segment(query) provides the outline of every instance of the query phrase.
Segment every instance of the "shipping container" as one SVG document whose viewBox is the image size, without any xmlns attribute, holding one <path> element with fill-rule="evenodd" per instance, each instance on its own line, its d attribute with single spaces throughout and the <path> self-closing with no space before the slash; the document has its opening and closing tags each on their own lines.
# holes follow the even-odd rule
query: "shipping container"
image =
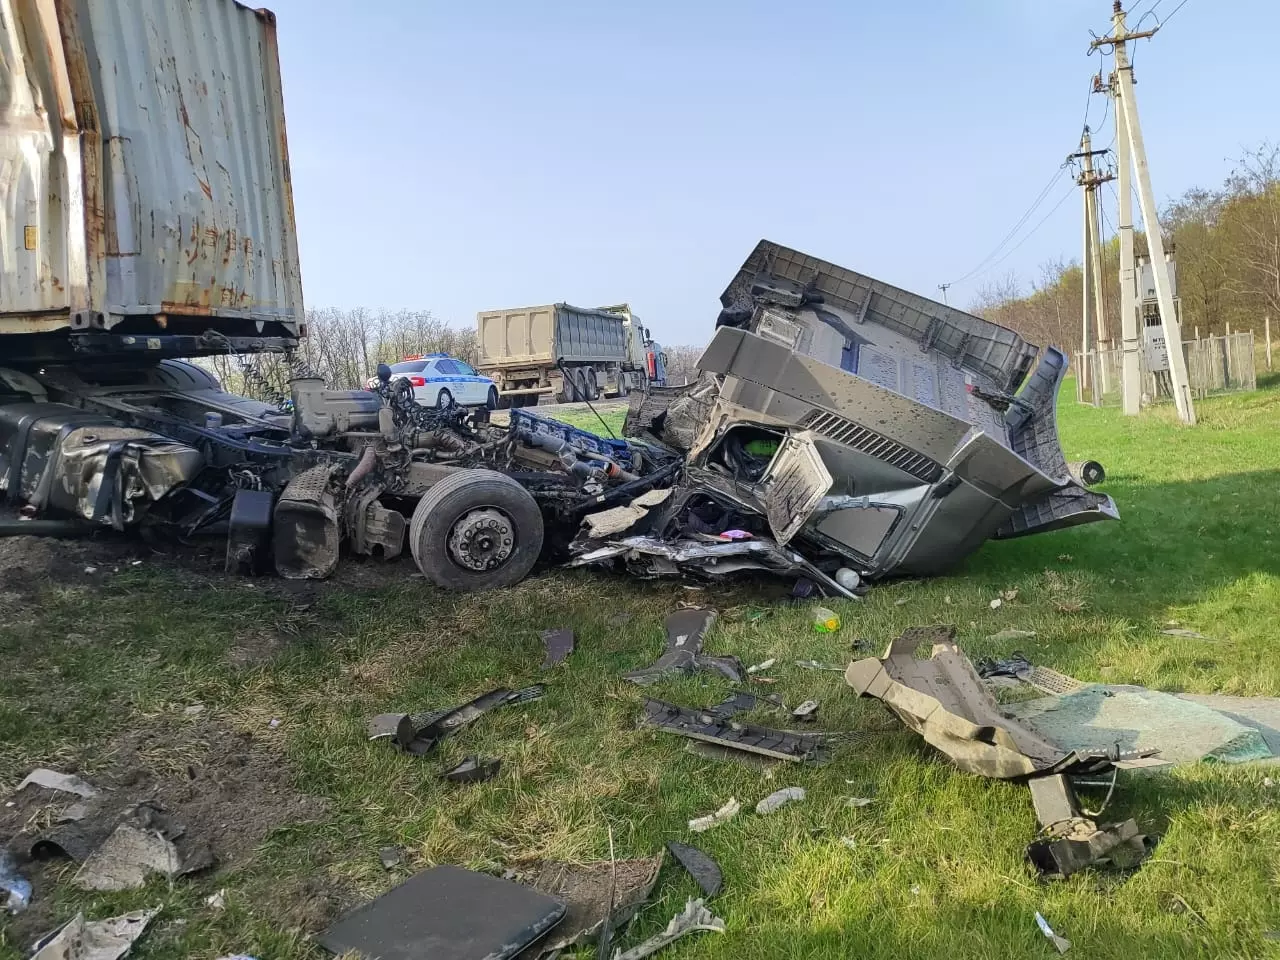
<svg viewBox="0 0 1280 960">
<path fill-rule="evenodd" d="M 0 0 L 0 333 L 201 331 L 212 328 L 226 334 L 296 337 L 304 316 L 274 15 L 227 0 Z"/>
</svg>

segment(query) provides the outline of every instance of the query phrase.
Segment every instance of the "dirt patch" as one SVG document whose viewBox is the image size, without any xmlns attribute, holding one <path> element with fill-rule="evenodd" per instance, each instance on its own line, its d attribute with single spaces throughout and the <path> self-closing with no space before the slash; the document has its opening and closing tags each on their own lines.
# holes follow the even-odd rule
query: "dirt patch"
<svg viewBox="0 0 1280 960">
<path fill-rule="evenodd" d="M 101 578 L 144 557 L 147 552 L 145 545 L 122 538 L 57 539 L 31 536 L 0 537 L 0 591 L 27 600 L 50 584 L 80 584 L 100 582 Z"/>
<path fill-rule="evenodd" d="M 278 826 L 320 820 L 329 810 L 329 801 L 299 792 L 292 784 L 289 764 L 280 752 L 255 738 L 212 720 L 171 727 L 132 730 L 117 737 L 78 764 L 72 760 L 59 768 L 77 773 L 102 791 L 88 803 L 89 813 L 76 825 L 90 836 L 109 834 L 118 820 L 142 803 L 163 812 L 168 821 L 183 828 L 181 844 L 208 846 L 214 856 L 213 872 L 240 871 L 252 860 L 257 848 Z M 54 825 L 59 815 L 82 798 L 30 787 L 6 799 L 0 810 L 0 838 L 18 855 L 25 856 L 35 838 Z M 77 866 L 65 860 L 28 861 L 19 868 L 34 886 L 33 906 L 15 919 L 11 928 L 15 937 L 34 936 L 49 924 L 57 909 L 57 892 L 71 880 Z M 340 899 L 328 890 L 302 891 L 308 919 L 318 917 Z"/>
</svg>

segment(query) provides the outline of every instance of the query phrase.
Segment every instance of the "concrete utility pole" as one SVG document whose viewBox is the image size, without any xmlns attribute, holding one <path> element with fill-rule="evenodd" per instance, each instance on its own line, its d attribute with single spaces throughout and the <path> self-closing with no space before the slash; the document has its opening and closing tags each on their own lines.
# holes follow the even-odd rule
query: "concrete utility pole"
<svg viewBox="0 0 1280 960">
<path fill-rule="evenodd" d="M 1107 364 L 1102 362 L 1101 353 L 1108 338 L 1103 287 L 1101 236 L 1098 199 L 1098 186 L 1115 178 L 1113 174 L 1094 172 L 1093 157 L 1108 151 L 1092 149 L 1089 129 L 1086 125 L 1082 137 L 1080 151 L 1071 158 L 1082 158 L 1082 170 L 1076 182 L 1084 188 L 1084 250 L 1082 262 L 1083 282 L 1083 350 L 1087 367 L 1090 346 L 1090 299 L 1094 309 L 1095 353 L 1098 357 L 1098 387 L 1102 395 L 1110 391 L 1110 376 Z M 1091 374 L 1082 369 L 1082 384 L 1087 390 Z"/>
<path fill-rule="evenodd" d="M 1196 418 L 1189 383 L 1179 319 L 1176 315 L 1166 257 L 1138 114 L 1132 72 L 1125 48 L 1125 41 L 1153 36 L 1158 29 L 1127 33 L 1121 0 L 1115 0 L 1113 7 L 1113 35 L 1093 42 L 1092 47 L 1113 45 L 1116 61 L 1113 82 L 1117 103 L 1117 134 L 1122 132 L 1132 157 L 1148 245 L 1154 282 L 1168 357 L 1171 386 L 1179 417 L 1185 424 L 1194 425 Z M 1122 205 L 1127 197 L 1122 179 Z"/>
<path fill-rule="evenodd" d="M 944 304 L 948 304 L 947 297 L 947 291 L 952 284 L 950 283 L 939 284 L 939 289 L 942 293 L 944 300 Z"/>
</svg>

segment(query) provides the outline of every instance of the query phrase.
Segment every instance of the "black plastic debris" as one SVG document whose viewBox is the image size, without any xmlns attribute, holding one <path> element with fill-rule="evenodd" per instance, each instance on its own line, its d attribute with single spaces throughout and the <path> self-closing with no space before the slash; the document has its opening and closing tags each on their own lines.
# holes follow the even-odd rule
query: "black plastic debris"
<svg viewBox="0 0 1280 960">
<path fill-rule="evenodd" d="M 667 842 L 667 848 L 692 877 L 707 897 L 714 897 L 721 891 L 723 882 L 722 872 L 718 864 L 704 852 L 693 846 L 676 841 Z"/>
<path fill-rule="evenodd" d="M 816 721 L 819 708 L 819 703 L 814 700 L 806 700 L 794 709 L 791 714 L 796 721 L 804 723 L 811 723 Z"/>
<path fill-rule="evenodd" d="M 777 759 L 795 762 L 820 762 L 825 759 L 824 740 L 820 736 L 796 734 L 764 727 L 717 720 L 704 711 L 684 708 L 657 699 L 647 699 L 640 725 L 652 727 L 695 740 Z"/>
<path fill-rule="evenodd" d="M 402 852 L 399 847 L 391 846 L 379 848 L 378 855 L 383 867 L 387 870 L 391 870 L 400 865 L 403 858 Z"/>
<path fill-rule="evenodd" d="M 755 695 L 747 692 L 735 692 L 722 701 L 706 709 L 704 713 L 713 719 L 723 721 L 742 713 L 750 712 L 756 709 L 761 699 Z"/>
<path fill-rule="evenodd" d="M 517 691 L 501 688 L 482 695 L 463 705 L 445 710 L 418 714 L 384 714 L 373 717 L 367 725 L 369 739 L 390 738 L 396 745 L 410 753 L 420 755 L 432 752 L 442 739 L 473 722 L 488 711 L 540 699 L 546 690 L 541 683 Z"/>
<path fill-rule="evenodd" d="M 382 896 L 346 915 L 318 937 L 319 944 L 334 954 L 350 953 L 372 960 L 508 960 L 556 926 L 565 914 L 565 904 L 527 886 L 452 866 L 437 866 L 414 876 Z"/>
<path fill-rule="evenodd" d="M 474 783 L 486 781 L 494 778 L 500 770 L 501 764 L 501 759 L 483 759 L 473 755 L 465 758 L 457 765 L 451 769 L 441 774 L 442 779 L 456 783 Z"/>
<path fill-rule="evenodd" d="M 702 647 L 705 637 L 718 616 L 714 610 L 687 609 L 674 612 L 666 620 L 667 646 L 663 654 L 650 666 L 624 674 L 624 678 L 638 684 L 649 685 L 670 674 L 690 674 L 702 670 L 716 672 L 734 682 L 743 682 L 742 664 L 735 656 L 719 657 L 702 654 Z"/>
<path fill-rule="evenodd" d="M 546 649 L 546 654 L 540 669 L 547 670 L 565 660 L 573 651 L 575 647 L 575 636 L 573 630 L 566 628 L 557 628 L 543 631 L 541 637 Z"/>
<path fill-rule="evenodd" d="M 989 658 L 981 659 L 975 662 L 974 666 L 979 678 L 986 679 L 994 677 L 1007 677 L 1025 681 L 1029 681 L 1034 670 L 1034 666 L 1025 655 L 1020 652 L 1015 651 L 1009 658 L 1000 660 Z"/>
</svg>

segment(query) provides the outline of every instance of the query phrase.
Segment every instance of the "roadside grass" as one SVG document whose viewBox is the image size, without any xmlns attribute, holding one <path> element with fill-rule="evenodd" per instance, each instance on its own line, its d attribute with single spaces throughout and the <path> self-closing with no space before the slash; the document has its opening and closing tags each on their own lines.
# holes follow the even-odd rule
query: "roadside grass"
<svg viewBox="0 0 1280 960">
<path fill-rule="evenodd" d="M 33 766 L 76 767 L 88 778 L 111 776 L 111 737 L 138 725 L 171 731 L 177 771 L 191 703 L 207 705 L 197 722 L 226 724 L 284 752 L 297 788 L 330 800 L 327 816 L 273 832 L 252 861 L 220 874 L 111 895 L 77 893 L 64 881 L 39 891 L 64 919 L 83 908 L 91 918 L 162 903 L 166 910 L 132 953 L 140 960 L 246 953 L 267 960 L 321 957 L 307 936 L 323 924 L 304 904 L 327 894 L 330 911 L 378 894 L 413 870 L 443 861 L 495 872 L 542 858 L 605 859 L 611 826 L 620 857 L 650 855 L 672 838 L 695 842 L 723 865 L 726 891 L 710 905 L 728 923 L 725 935 L 697 934 L 663 952 L 673 958 L 1052 957 L 1032 918 L 1038 909 L 1082 957 L 1236 957 L 1277 955 L 1268 933 L 1280 929 L 1280 789 L 1265 779 L 1271 769 L 1202 766 L 1122 781 L 1106 817 L 1134 817 L 1160 841 L 1151 860 L 1133 874 L 1088 872 L 1059 883 L 1040 882 L 1022 859 L 1036 826 L 1027 789 L 959 773 L 874 702 L 856 700 L 840 675 L 797 668 L 794 659 L 847 663 L 858 638 L 878 649 L 908 626 L 952 622 L 970 656 L 1006 655 L 1019 648 L 1035 661 L 1081 678 L 1189 691 L 1280 696 L 1280 377 L 1256 393 L 1202 401 L 1196 430 L 1181 428 L 1163 408 L 1135 420 L 1074 404 L 1066 386 L 1059 418 L 1068 459 L 1100 459 L 1123 521 L 986 546 L 948 578 L 880 585 L 862 602 L 832 602 L 845 621 L 839 634 L 814 635 L 806 606 L 785 603 L 785 589 L 765 581 L 693 591 L 676 582 L 639 582 L 592 572 L 548 571 L 502 594 L 460 597 L 428 588 L 407 563 L 375 587 L 340 580 L 301 599 L 262 583 L 192 576 L 154 563 L 126 567 L 102 583 L 47 585 L 35 614 L 8 618 L 0 637 L 0 782 L 11 787 Z M 859 734 L 836 747 L 829 765 L 758 770 L 691 757 L 681 739 L 634 727 L 646 694 L 688 705 L 716 703 L 730 685 L 704 676 L 638 689 L 618 677 L 661 652 L 663 617 L 683 601 L 711 605 L 723 613 L 706 646 L 749 662 L 778 658 L 762 691 L 821 702 L 819 728 Z M 368 715 L 457 704 L 498 685 L 515 687 L 546 680 L 545 699 L 490 714 L 422 759 L 364 738 Z M 697 888 L 669 864 L 627 943 L 659 931 Z M 467 787 L 441 783 L 438 772 L 471 752 L 504 760 L 497 780 Z M 543 677 L 539 631 L 561 625 L 575 629 L 578 650 Z M 691 838 L 685 821 L 716 809 L 733 795 L 745 810 L 729 823 Z M 802 785 L 809 797 L 764 818 L 750 809 L 770 791 Z M 406 848 L 406 866 L 384 871 L 376 851 L 387 844 Z M 0 919 L 0 958 L 18 958 L 26 948 Z M 1013 643 L 987 639 L 1006 627 L 1037 632 Z M 228 906 L 217 913 L 202 900 L 224 887 Z M 1172 621 L 1209 639 L 1162 635 Z M 786 718 L 761 712 L 751 719 L 786 727 Z M 1018 593 L 993 611 L 989 603 L 1004 590 Z M 870 806 L 847 807 L 848 797 L 873 797 Z M 240 655 L 258 644 L 262 660 Z"/>
</svg>

